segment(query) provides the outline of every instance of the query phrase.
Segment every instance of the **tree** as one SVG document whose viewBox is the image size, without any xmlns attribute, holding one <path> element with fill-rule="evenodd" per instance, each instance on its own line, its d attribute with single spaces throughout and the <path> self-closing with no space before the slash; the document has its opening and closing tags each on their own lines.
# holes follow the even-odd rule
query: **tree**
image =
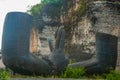
<svg viewBox="0 0 120 80">
<path fill-rule="evenodd" d="M 27 10 L 28 13 L 32 15 L 35 15 L 40 13 L 41 8 L 48 4 L 58 5 L 56 6 L 60 7 L 61 6 L 62 0 L 41 0 L 41 3 L 37 4 L 33 6 L 31 6 L 29 10 Z"/>
</svg>

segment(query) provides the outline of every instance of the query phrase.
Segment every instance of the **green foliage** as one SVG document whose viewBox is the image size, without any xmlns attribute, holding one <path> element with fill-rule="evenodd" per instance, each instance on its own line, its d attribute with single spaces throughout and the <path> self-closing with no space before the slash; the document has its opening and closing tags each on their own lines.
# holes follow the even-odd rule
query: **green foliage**
<svg viewBox="0 0 120 80">
<path fill-rule="evenodd" d="M 120 72 L 116 71 L 112 71 L 114 70 L 110 71 L 110 73 L 106 75 L 106 79 L 109 80 L 119 80 L 120 78 Z"/>
<path fill-rule="evenodd" d="M 79 3 L 78 14 L 81 16 L 82 15 L 85 9 L 86 5 L 84 1 L 82 1 Z"/>
<path fill-rule="evenodd" d="M 103 79 L 110 80 L 119 80 L 120 78 L 120 71 L 116 71 L 112 70 L 114 69 L 110 70 L 110 73 L 99 75 L 100 74 L 89 75 L 91 76 L 87 76 L 83 75 L 85 74 L 84 68 L 82 67 L 75 68 L 69 67 L 67 67 L 65 71 L 61 74 L 59 75 L 53 75 L 45 76 L 47 77 L 40 75 L 42 76 L 34 76 L 36 75 L 31 76 L 19 75 L 20 74 L 16 75 L 15 75 L 11 77 L 9 73 L 10 73 L 10 71 L 5 69 L 0 69 L 0 80 L 9 80 L 11 78 L 19 78 L 17 77 L 22 78 L 29 78 L 27 77 L 32 78 L 71 78 L 86 79 L 96 79 L 97 80 L 101 79 L 105 80 Z"/>
<path fill-rule="evenodd" d="M 31 6 L 29 10 L 27 10 L 28 13 L 32 15 L 36 15 L 40 10 L 42 6 L 42 4 L 37 4 L 33 6 Z"/>
<path fill-rule="evenodd" d="M 104 73 L 100 75 L 101 74 L 95 74 L 87 76 L 85 76 L 85 72 L 83 67 L 74 68 L 70 67 L 67 67 L 63 74 L 62 74 L 57 78 L 75 78 L 88 79 L 94 79 L 98 80 L 101 79 L 114 80 L 119 80 L 120 78 L 120 71 L 116 71 L 112 69 L 111 68 L 109 73 Z"/>
<path fill-rule="evenodd" d="M 9 80 L 10 76 L 9 75 L 8 70 L 2 69 L 0 69 L 0 80 Z"/>
<path fill-rule="evenodd" d="M 72 4 L 72 0 L 67 0 L 67 5 L 69 8 Z"/>
<path fill-rule="evenodd" d="M 95 74 L 92 76 L 90 77 L 96 79 L 101 79 L 114 80 L 119 80 L 120 78 L 120 71 L 115 71 L 112 69 L 110 69 L 110 72 L 105 74 L 99 75 L 100 74 Z"/>
<path fill-rule="evenodd" d="M 67 67 L 65 71 L 61 76 L 61 77 L 66 78 L 85 78 L 85 76 L 83 76 L 85 72 L 84 70 L 85 69 L 81 67 L 77 68 L 68 67 L 68 69 Z"/>
<path fill-rule="evenodd" d="M 90 78 L 97 79 L 105 79 L 106 74 L 98 75 L 100 74 L 95 74 L 91 76 L 90 77 Z"/>
<path fill-rule="evenodd" d="M 71 59 L 69 59 L 69 64 L 72 64 L 73 62 L 73 60 Z"/>
<path fill-rule="evenodd" d="M 31 6 L 30 9 L 27 10 L 28 13 L 32 15 L 35 15 L 40 13 L 41 8 L 47 4 L 55 4 L 60 7 L 62 0 L 41 0 L 41 3 Z"/>
</svg>

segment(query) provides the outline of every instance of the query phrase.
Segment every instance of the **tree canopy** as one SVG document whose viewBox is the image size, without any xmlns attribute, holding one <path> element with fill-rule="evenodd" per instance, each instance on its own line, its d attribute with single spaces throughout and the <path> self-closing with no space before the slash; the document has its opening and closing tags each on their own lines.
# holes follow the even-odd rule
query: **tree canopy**
<svg viewBox="0 0 120 80">
<path fill-rule="evenodd" d="M 31 6 L 30 9 L 27 10 L 28 13 L 32 15 L 35 15 L 39 13 L 42 7 L 46 5 L 47 4 L 54 4 L 58 6 L 60 6 L 62 1 L 63 0 L 41 0 L 41 3 Z"/>
</svg>

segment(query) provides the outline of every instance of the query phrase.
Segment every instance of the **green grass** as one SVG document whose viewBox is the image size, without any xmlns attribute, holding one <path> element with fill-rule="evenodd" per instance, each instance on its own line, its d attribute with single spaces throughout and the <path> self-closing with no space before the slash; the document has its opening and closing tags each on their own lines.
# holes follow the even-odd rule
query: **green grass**
<svg viewBox="0 0 120 80">
<path fill-rule="evenodd" d="M 80 67 L 81 68 L 66 68 L 66 69 L 63 73 L 59 75 L 55 75 L 47 76 L 45 77 L 41 75 L 42 76 L 37 76 L 33 75 L 33 76 L 19 75 L 20 74 L 12 75 L 10 74 L 10 70 L 2 69 L 0 69 L 0 80 L 9 80 L 11 78 L 67 78 L 82 79 L 97 79 L 95 80 L 100 79 L 115 80 L 119 80 L 120 78 L 120 71 L 118 71 L 110 70 L 110 73 L 106 74 L 98 75 L 100 74 L 89 75 L 91 76 L 85 76 L 84 73 L 85 73 L 84 68 Z"/>
<path fill-rule="evenodd" d="M 63 75 L 62 73 L 60 77 L 67 78 L 85 78 L 84 73 L 85 73 L 84 68 L 80 67 L 81 68 L 74 68 L 68 67 L 70 68 L 66 68 L 66 69 L 63 73 Z"/>
</svg>

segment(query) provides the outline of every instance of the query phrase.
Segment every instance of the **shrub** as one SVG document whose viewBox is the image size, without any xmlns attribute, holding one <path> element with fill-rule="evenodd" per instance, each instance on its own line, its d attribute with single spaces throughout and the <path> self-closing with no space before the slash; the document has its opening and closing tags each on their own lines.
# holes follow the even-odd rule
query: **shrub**
<svg viewBox="0 0 120 80">
<path fill-rule="evenodd" d="M 2 69 L 0 69 L 0 80 L 9 80 L 10 76 L 9 75 L 8 70 Z"/>
<path fill-rule="evenodd" d="M 119 80 L 120 78 L 120 72 L 116 71 L 113 71 L 113 70 L 108 74 L 106 75 L 106 79 L 109 80 Z"/>
<path fill-rule="evenodd" d="M 80 67 L 76 68 L 69 67 L 67 68 L 66 69 L 62 75 L 59 77 L 68 78 L 85 78 L 84 73 L 85 73 L 84 68 Z"/>
</svg>

